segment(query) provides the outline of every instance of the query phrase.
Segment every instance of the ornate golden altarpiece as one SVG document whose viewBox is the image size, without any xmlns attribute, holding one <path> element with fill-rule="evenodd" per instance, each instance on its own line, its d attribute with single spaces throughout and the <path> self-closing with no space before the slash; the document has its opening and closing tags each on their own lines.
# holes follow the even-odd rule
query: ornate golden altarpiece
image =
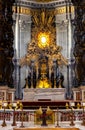
<svg viewBox="0 0 85 130">
<path fill-rule="evenodd" d="M 48 93 L 48 89 L 50 89 L 55 88 L 55 92 L 56 88 L 61 88 L 64 89 L 61 91 L 60 89 L 60 91 L 65 93 L 65 88 L 62 88 L 63 87 L 62 85 L 63 81 L 63 77 L 61 73 L 59 73 L 59 66 L 66 65 L 68 64 L 66 59 L 65 59 L 61 53 L 62 47 L 58 46 L 56 43 L 56 34 L 55 17 L 55 10 L 53 9 L 46 9 L 42 8 L 44 9 L 36 9 L 38 10 L 33 9 L 31 10 L 32 18 L 32 30 L 31 34 L 32 36 L 31 41 L 32 42 L 28 43 L 27 51 L 27 55 L 25 57 L 21 58 L 20 63 L 21 67 L 25 65 L 26 65 L 28 69 L 27 70 L 27 75 L 25 88 L 28 88 L 31 90 L 28 90 L 29 94 L 27 94 L 31 96 L 34 94 L 35 96 L 35 90 L 33 89 L 37 89 L 37 94 L 39 94 L 41 90 L 39 92 L 39 89 L 46 89 L 46 90 Z M 52 92 L 52 90 L 49 90 L 50 91 Z M 25 91 L 26 93 L 27 89 Z M 30 93 L 31 91 L 33 93 Z M 60 79 L 59 77 L 60 75 Z M 46 96 L 47 94 L 46 92 Z M 59 91 L 58 92 L 59 94 Z"/>
</svg>

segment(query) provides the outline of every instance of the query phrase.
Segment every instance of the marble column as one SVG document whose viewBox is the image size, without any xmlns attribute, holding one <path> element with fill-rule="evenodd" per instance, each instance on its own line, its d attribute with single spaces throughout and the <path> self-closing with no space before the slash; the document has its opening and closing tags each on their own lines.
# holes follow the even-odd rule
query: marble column
<svg viewBox="0 0 85 130">
<path fill-rule="evenodd" d="M 5 67 L 5 51 L 4 53 L 5 49 L 4 37 L 5 33 L 4 35 L 4 29 L 5 21 L 4 23 L 5 15 L 2 15 L 5 14 L 5 4 L 3 0 L 1 0 L 0 3 L 0 85 L 4 85 L 5 83 L 4 69 Z M 2 12 L 3 12 L 4 13 L 2 13 Z"/>
<path fill-rule="evenodd" d="M 15 96 L 16 94 L 16 99 L 21 99 L 22 97 L 21 81 L 21 68 L 19 64 L 20 55 L 21 47 L 21 40 L 20 42 L 21 38 L 21 31 L 22 21 L 20 19 L 20 5 L 18 8 L 16 4 L 15 20 L 15 47 L 14 45 L 15 51 L 15 57 L 14 62 L 15 60 L 14 64 L 15 62 L 14 66 L 15 64 L 15 78 L 16 76 L 15 81 L 15 85 L 16 91 Z"/>
<path fill-rule="evenodd" d="M 71 6 L 71 1 L 69 0 L 70 1 L 66 1 L 66 19 L 67 33 L 67 57 L 68 61 L 67 72 L 67 97 L 70 98 L 71 92 L 72 83 L 71 74 L 71 56 L 72 42 L 72 30 L 71 17 L 72 13 L 71 8 L 72 4 Z"/>
<path fill-rule="evenodd" d="M 0 62 L 1 60 L 0 65 L 0 84 L 3 85 L 5 84 L 9 86 L 8 87 L 12 88 L 14 87 L 12 73 L 13 75 L 14 68 L 13 61 L 12 61 L 14 54 L 13 43 L 13 39 L 14 39 L 12 27 L 13 25 L 13 20 L 12 15 L 13 13 L 12 8 L 14 1 L 15 0 L 10 0 L 10 1 L 8 0 L 4 1 L 6 0 L 1 0 L 0 3 L 0 27 L 1 25 L 0 30 L 1 30 L 0 33 L 0 54 L 1 52 L 0 57 Z"/>
<path fill-rule="evenodd" d="M 75 73 L 75 83 L 74 85 L 75 87 L 82 86 L 82 85 L 85 86 L 85 10 L 84 5 L 85 7 L 85 1 L 83 0 L 71 0 L 73 4 L 75 9 L 75 13 L 74 26 L 75 26 L 74 35 L 75 44 L 74 49 L 75 65 L 75 71 L 74 69 Z"/>
</svg>

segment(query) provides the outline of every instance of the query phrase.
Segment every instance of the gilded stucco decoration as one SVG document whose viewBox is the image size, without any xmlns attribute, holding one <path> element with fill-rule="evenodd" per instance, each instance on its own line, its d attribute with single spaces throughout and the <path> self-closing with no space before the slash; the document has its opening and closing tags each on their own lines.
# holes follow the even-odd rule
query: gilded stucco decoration
<svg viewBox="0 0 85 130">
<path fill-rule="evenodd" d="M 54 10 L 49 11 L 51 10 L 42 9 L 40 10 L 32 10 L 32 16 L 33 16 L 32 18 L 34 26 L 32 29 L 32 40 L 34 39 L 37 44 L 38 42 L 38 46 L 42 48 L 48 47 L 50 43 L 54 43 L 55 41 L 54 42 L 55 36 L 56 32 L 55 34 L 54 19 L 55 21 L 54 16 Z"/>
<path fill-rule="evenodd" d="M 21 59 L 20 62 L 20 63 L 22 66 L 27 63 L 29 65 L 31 64 L 31 60 L 36 61 L 38 61 L 38 62 L 36 62 L 36 65 L 37 67 L 39 62 L 39 58 L 42 57 L 44 58 L 45 56 L 48 57 L 49 63 L 48 61 L 49 65 L 50 65 L 53 59 L 57 59 L 58 60 L 58 64 L 60 65 L 64 64 L 67 65 L 67 61 L 62 55 L 60 52 L 62 49 L 62 47 L 58 46 L 56 43 L 56 36 L 55 19 L 55 10 L 38 9 L 37 10 L 33 9 L 32 11 L 31 9 L 32 21 L 33 21 L 32 28 L 32 34 L 31 32 L 32 37 L 31 41 L 28 45 L 27 49 L 28 51 L 26 57 Z M 42 42 L 46 42 L 47 43 L 42 43 Z M 43 41 L 41 40 L 39 39 L 43 39 Z"/>
</svg>

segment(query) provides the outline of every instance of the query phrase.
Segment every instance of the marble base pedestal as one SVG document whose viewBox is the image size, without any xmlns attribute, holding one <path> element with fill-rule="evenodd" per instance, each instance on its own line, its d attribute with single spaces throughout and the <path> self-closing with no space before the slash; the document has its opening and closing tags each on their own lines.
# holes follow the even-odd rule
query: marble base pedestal
<svg viewBox="0 0 85 130">
<path fill-rule="evenodd" d="M 14 101 L 14 99 L 15 89 L 10 88 L 7 86 L 0 86 L 0 100 L 10 101 Z"/>
<path fill-rule="evenodd" d="M 64 100 L 65 100 L 65 93 L 66 91 L 65 90 L 67 89 L 63 88 L 47 88 L 49 89 L 43 88 L 42 89 L 36 88 L 25 88 L 24 91 L 23 96 L 23 100 L 28 101 L 26 100 L 31 101 L 41 101 L 39 100 L 43 101 L 47 100 L 52 101 L 54 101 L 59 100 L 57 101 L 61 100 L 59 101 Z"/>
<path fill-rule="evenodd" d="M 80 100 L 85 102 L 85 86 L 81 86 L 77 88 L 74 88 L 72 89 L 73 93 L 73 100 L 76 100 L 74 101 L 79 100 Z"/>
</svg>

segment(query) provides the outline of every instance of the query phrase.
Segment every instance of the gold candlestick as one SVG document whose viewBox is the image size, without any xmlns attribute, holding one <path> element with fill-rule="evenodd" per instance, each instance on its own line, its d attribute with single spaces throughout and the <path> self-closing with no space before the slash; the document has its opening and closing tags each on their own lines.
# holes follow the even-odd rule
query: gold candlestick
<svg viewBox="0 0 85 130">
<path fill-rule="evenodd" d="M 85 126 L 85 119 L 84 115 L 85 111 L 84 113 L 85 103 L 82 103 L 83 113 L 82 111 L 83 117 L 81 125 Z"/>
<path fill-rule="evenodd" d="M 21 115 L 22 113 L 21 118 L 21 126 L 19 127 L 25 127 L 23 124 L 23 120 L 24 116 L 23 111 L 23 105 L 24 104 L 20 103 Z"/>
<path fill-rule="evenodd" d="M 65 106 L 67 110 L 68 108 L 69 110 L 69 104 L 67 102 Z"/>
<path fill-rule="evenodd" d="M 7 126 L 5 119 L 5 110 L 8 104 L 7 104 L 5 101 L 2 105 L 4 109 L 4 113 L 2 126 L 3 127 Z"/>
<path fill-rule="evenodd" d="M 75 124 L 74 125 L 73 113 L 73 108 L 71 108 L 71 121 L 70 126 L 74 126 Z"/>
<path fill-rule="evenodd" d="M 60 127 L 59 124 L 59 112 L 57 107 L 57 121 L 56 119 L 57 122 L 56 127 Z"/>
<path fill-rule="evenodd" d="M 75 103 L 74 102 L 70 102 L 71 112 L 71 121 L 70 126 L 74 126 L 75 124 L 74 123 L 73 112 L 73 108 L 75 105 Z"/>
<path fill-rule="evenodd" d="M 15 103 L 13 103 L 12 105 L 13 111 L 14 109 L 13 114 L 13 121 L 12 126 L 16 126 L 15 113 L 15 109 L 17 104 Z"/>
</svg>

